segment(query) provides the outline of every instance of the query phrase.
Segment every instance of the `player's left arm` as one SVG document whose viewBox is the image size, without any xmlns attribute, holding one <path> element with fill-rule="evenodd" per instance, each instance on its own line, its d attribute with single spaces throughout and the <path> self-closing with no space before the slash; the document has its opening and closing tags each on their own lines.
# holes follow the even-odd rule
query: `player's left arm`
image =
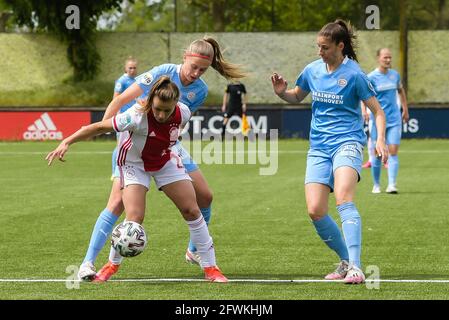
<svg viewBox="0 0 449 320">
<path fill-rule="evenodd" d="M 398 88 L 398 91 L 401 103 L 402 111 L 402 118 L 403 122 L 407 122 L 409 119 L 409 114 L 406 96 L 405 90 L 402 85 Z"/>
<path fill-rule="evenodd" d="M 375 96 L 371 96 L 371 97 L 363 101 L 364 105 L 368 107 L 371 111 L 373 113 L 376 125 L 377 133 L 376 150 L 376 154 L 382 158 L 382 163 L 386 163 L 388 159 L 388 148 L 385 141 L 386 121 L 385 113 L 379 103 Z"/>
<path fill-rule="evenodd" d="M 44 158 L 48 161 L 48 165 L 50 166 L 54 159 L 57 158 L 61 161 L 65 161 L 63 158 L 68 149 L 70 145 L 79 141 L 85 140 L 100 134 L 114 131 L 112 121 L 108 119 L 85 126 L 82 127 L 77 131 L 73 134 L 63 140 L 56 149 L 52 151 Z"/>
</svg>

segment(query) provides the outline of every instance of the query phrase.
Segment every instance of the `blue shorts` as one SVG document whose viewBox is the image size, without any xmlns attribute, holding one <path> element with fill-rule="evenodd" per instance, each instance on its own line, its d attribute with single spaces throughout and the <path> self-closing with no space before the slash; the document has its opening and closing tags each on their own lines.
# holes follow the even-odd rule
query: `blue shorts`
<svg viewBox="0 0 449 320">
<path fill-rule="evenodd" d="M 358 181 L 360 181 L 363 158 L 363 146 L 357 142 L 347 142 L 334 149 L 310 149 L 307 156 L 307 164 L 305 180 L 305 184 L 312 183 L 320 183 L 329 186 L 332 193 L 334 186 L 334 173 L 337 168 L 344 166 L 353 168 L 358 174 Z"/>
<path fill-rule="evenodd" d="M 399 124 L 394 126 L 388 127 L 386 129 L 386 144 L 389 145 L 400 145 L 402 130 L 402 124 Z M 371 124 L 370 130 L 370 134 L 373 142 L 375 143 L 377 139 L 377 129 L 373 121 Z"/>
<path fill-rule="evenodd" d="M 120 173 L 117 164 L 117 147 L 116 147 L 113 152 L 112 155 L 112 175 L 111 180 L 113 180 L 115 178 L 120 178 Z"/>
</svg>

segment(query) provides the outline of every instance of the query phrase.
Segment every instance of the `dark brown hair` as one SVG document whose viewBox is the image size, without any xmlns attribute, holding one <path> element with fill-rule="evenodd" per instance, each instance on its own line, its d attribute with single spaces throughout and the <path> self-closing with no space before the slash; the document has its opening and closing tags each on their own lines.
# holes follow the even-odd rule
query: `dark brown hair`
<svg viewBox="0 0 449 320">
<path fill-rule="evenodd" d="M 178 88 L 175 83 L 172 82 L 168 76 L 162 76 L 156 81 L 150 91 L 147 101 L 146 105 L 144 107 L 144 112 L 149 112 L 152 108 L 154 97 L 157 96 L 160 100 L 165 102 L 168 101 L 178 101 L 180 93 Z"/>
<path fill-rule="evenodd" d="M 338 45 L 342 41 L 344 45 L 343 51 L 343 55 L 348 57 L 358 62 L 357 56 L 355 52 L 355 48 L 354 41 L 356 37 L 354 30 L 350 23 L 340 19 L 335 20 L 335 22 L 329 23 L 324 26 L 320 31 L 318 35 L 329 38 L 333 42 Z"/>
</svg>

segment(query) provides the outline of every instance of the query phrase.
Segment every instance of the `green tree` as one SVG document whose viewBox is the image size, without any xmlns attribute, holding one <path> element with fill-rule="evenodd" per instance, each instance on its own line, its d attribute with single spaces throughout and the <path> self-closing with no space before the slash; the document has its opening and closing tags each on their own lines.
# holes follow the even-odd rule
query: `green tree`
<svg viewBox="0 0 449 320">
<path fill-rule="evenodd" d="M 174 9 L 175 5 L 173 0 L 162 0 L 149 2 L 148 0 L 136 0 L 134 4 L 123 9 L 123 13 L 120 24 L 117 26 L 116 31 L 133 32 L 157 32 L 162 31 L 167 32 L 174 31 Z"/>
<path fill-rule="evenodd" d="M 0 0 L 0 32 L 4 32 L 7 31 L 11 23 L 12 11 L 12 7 L 8 4 L 6 3 L 2 0 Z"/>
<path fill-rule="evenodd" d="M 73 0 L 61 0 L 57 1 L 43 0 L 4 0 L 6 4 L 14 8 L 13 13 L 16 23 L 20 26 L 27 26 L 34 32 L 48 32 L 55 35 L 62 41 L 67 44 L 67 53 L 68 59 L 74 70 L 73 77 L 74 81 L 81 81 L 93 79 L 98 71 L 100 60 L 100 56 L 97 51 L 95 43 L 96 27 L 97 21 L 102 12 L 108 9 L 113 8 L 120 11 L 120 4 L 123 0 L 97 0 L 93 1 Z M 73 11 L 66 12 L 69 5 L 75 5 L 79 10 L 79 28 L 68 29 L 67 25 L 67 20 Z"/>
<path fill-rule="evenodd" d="M 447 0 L 418 0 L 410 1 L 406 1 L 408 6 L 407 13 L 407 23 L 410 29 L 416 30 L 425 29 L 449 29 L 449 5 Z"/>
<path fill-rule="evenodd" d="M 124 9 L 120 22 L 115 30 L 120 31 L 167 31 L 190 32 L 257 32 L 280 31 L 317 31 L 325 24 L 338 18 L 349 20 L 358 30 L 364 30 L 367 17 L 366 8 L 370 5 L 378 6 L 380 13 L 380 30 L 399 30 L 399 0 L 329 0 L 325 1 L 311 0 L 253 0 L 249 1 L 233 0 L 138 0 L 131 4 Z M 448 0 L 408 0 L 406 9 L 407 23 L 411 29 L 449 29 L 449 9 Z"/>
</svg>

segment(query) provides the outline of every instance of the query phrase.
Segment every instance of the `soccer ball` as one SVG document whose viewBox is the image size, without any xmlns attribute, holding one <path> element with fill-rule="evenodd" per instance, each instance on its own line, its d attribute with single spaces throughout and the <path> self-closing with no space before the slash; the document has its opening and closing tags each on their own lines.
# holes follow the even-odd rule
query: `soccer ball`
<svg viewBox="0 0 449 320">
<path fill-rule="evenodd" d="M 116 226 L 112 232 L 111 243 L 112 247 L 123 257 L 133 257 L 138 255 L 142 253 L 147 243 L 147 237 L 144 228 L 139 224 L 135 222 L 131 221 L 124 221 Z"/>
</svg>

